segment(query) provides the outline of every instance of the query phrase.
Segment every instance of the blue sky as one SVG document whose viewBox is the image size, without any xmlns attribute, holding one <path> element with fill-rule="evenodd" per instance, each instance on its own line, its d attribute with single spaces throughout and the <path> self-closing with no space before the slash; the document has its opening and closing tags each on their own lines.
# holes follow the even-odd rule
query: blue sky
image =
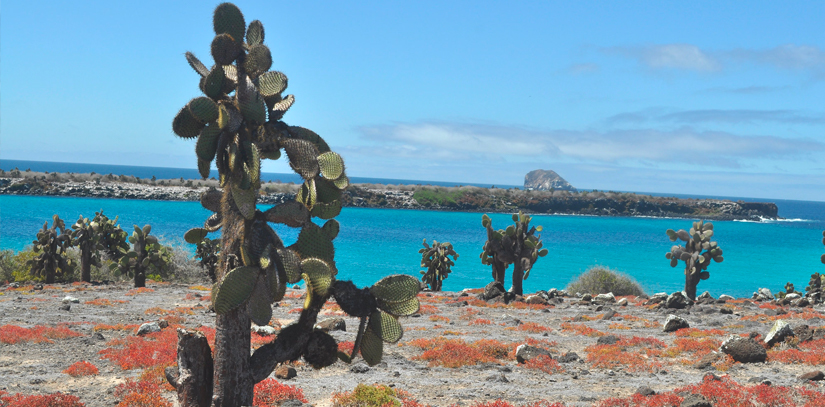
<svg viewBox="0 0 825 407">
<path fill-rule="evenodd" d="M 344 158 L 353 176 L 520 185 L 528 170 L 553 169 L 578 188 L 735 196 L 825 201 L 825 2 L 527 2 L 439 1 L 313 2 L 237 1 L 247 20 L 262 20 L 273 56 L 273 69 L 286 73 L 296 102 L 283 121 L 315 130 Z M 196 168 L 193 142 L 173 137 L 170 124 L 178 109 L 198 94 L 198 77 L 182 56 L 188 50 L 210 63 L 211 13 L 216 4 L 199 1 L 69 2 L 4 1 L 0 18 L 0 158 L 13 159 Z M 264 172 L 290 172 L 284 160 L 264 163 Z"/>
</svg>

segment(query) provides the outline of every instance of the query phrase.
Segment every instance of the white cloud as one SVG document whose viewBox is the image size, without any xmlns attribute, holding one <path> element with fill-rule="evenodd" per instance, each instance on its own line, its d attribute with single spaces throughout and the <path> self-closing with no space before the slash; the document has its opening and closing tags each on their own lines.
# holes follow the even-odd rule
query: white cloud
<svg viewBox="0 0 825 407">
<path fill-rule="evenodd" d="M 734 168 L 742 166 L 742 162 L 751 159 L 800 159 L 825 149 L 824 143 L 804 138 L 786 138 L 774 136 L 745 136 L 719 131 L 699 131 L 688 128 L 673 130 L 640 129 L 600 131 L 572 131 L 562 130 L 542 131 L 513 126 L 424 122 L 366 127 L 360 129 L 367 139 L 377 143 L 375 147 L 369 147 L 371 154 L 390 156 L 415 157 L 421 160 L 445 159 L 464 162 L 483 162 L 491 160 L 513 162 L 541 159 L 546 160 L 611 164 L 620 163 L 653 166 L 680 163 L 721 168 Z"/>
<path fill-rule="evenodd" d="M 615 47 L 604 49 L 609 53 L 617 53 L 635 59 L 642 64 L 651 69 L 672 69 L 705 72 L 711 72 L 721 70 L 721 64 L 713 57 L 700 49 L 697 46 L 689 44 L 666 44 L 664 45 L 655 45 L 640 47 Z"/>
<path fill-rule="evenodd" d="M 742 49 L 738 49 L 726 52 L 727 56 L 735 60 L 739 60 L 747 62 L 771 65 L 777 68 L 795 70 L 805 70 L 825 72 L 825 51 L 815 46 L 788 44 L 776 47 L 762 50 Z"/>
<path fill-rule="evenodd" d="M 795 110 L 767 110 L 745 109 L 712 109 L 690 110 L 670 110 L 662 108 L 656 108 L 635 112 L 626 112 L 609 117 L 605 122 L 610 123 L 624 123 L 667 122 L 684 124 L 715 123 L 743 124 L 766 123 L 813 124 L 817 125 L 825 123 L 825 113 L 819 112 L 806 112 Z"/>
</svg>

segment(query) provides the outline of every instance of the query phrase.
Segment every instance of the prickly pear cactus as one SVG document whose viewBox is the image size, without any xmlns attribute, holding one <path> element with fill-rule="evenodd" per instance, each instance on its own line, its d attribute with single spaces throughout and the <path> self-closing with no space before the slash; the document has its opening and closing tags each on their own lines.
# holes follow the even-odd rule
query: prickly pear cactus
<svg viewBox="0 0 825 407">
<path fill-rule="evenodd" d="M 220 249 L 220 239 L 211 239 L 207 237 L 203 237 L 203 239 L 195 243 L 189 242 L 190 243 L 196 244 L 195 258 L 199 259 L 199 264 L 207 273 L 207 274 L 214 284 L 217 280 L 216 270 L 218 266 Z"/>
<path fill-rule="evenodd" d="M 693 223 L 693 227 L 688 231 L 681 229 L 677 231 L 668 228 L 666 232 L 671 241 L 681 240 L 685 242 L 684 246 L 673 245 L 670 252 L 666 253 L 666 258 L 670 260 L 671 267 L 676 267 L 679 260 L 685 261 L 685 291 L 691 300 L 695 300 L 696 294 L 696 288 L 700 280 L 705 280 L 709 278 L 709 274 L 706 270 L 712 260 L 718 263 L 723 261 L 723 252 L 716 242 L 710 240 L 713 235 L 713 224 L 709 222 L 705 223 L 701 220 Z"/>
<path fill-rule="evenodd" d="M 71 247 L 71 237 L 66 228 L 64 221 L 59 218 L 58 215 L 54 215 L 51 228 L 48 227 L 48 222 L 45 222 L 42 228 L 36 235 L 37 239 L 33 241 L 33 251 L 40 254 L 27 262 L 27 266 L 31 267 L 31 274 L 34 276 L 40 276 L 44 278 L 46 283 L 50 284 L 55 282 L 55 277 L 60 275 L 71 274 L 72 270 L 71 265 L 71 261 L 66 254 L 67 249 Z"/>
<path fill-rule="evenodd" d="M 80 249 L 81 276 L 81 281 L 87 282 L 91 282 L 91 275 L 90 271 L 92 265 L 100 267 L 101 263 L 99 253 L 104 248 L 100 242 L 101 235 L 99 234 L 100 226 L 97 222 L 80 215 L 78 220 L 72 226 L 71 237 L 72 245 Z"/>
<path fill-rule="evenodd" d="M 493 230 L 491 218 L 485 214 L 482 218 L 482 225 L 487 231 L 487 240 L 480 255 L 482 264 L 492 266 L 493 272 L 493 279 L 503 285 L 505 270 L 510 264 L 514 264 L 512 290 L 514 294 L 523 295 L 522 280 L 526 280 L 533 266 L 539 257 L 543 257 L 548 254 L 548 250 L 542 246 L 541 236 L 535 234 L 542 231 L 542 226 L 530 227 L 531 217 L 520 212 L 511 216 L 515 225 L 510 225 L 505 229 Z"/>
<path fill-rule="evenodd" d="M 166 248 L 159 244 L 158 239 L 154 236 L 150 236 L 151 226 L 146 224 L 142 229 L 134 224 L 134 232 L 128 239 L 132 245 L 132 249 L 125 252 L 118 264 L 118 272 L 134 277 L 134 287 L 145 287 L 146 277 L 153 272 L 163 275 L 171 261 L 171 255 Z"/>
<path fill-rule="evenodd" d="M 442 286 L 442 281 L 448 277 L 454 262 L 459 256 L 454 250 L 452 245 L 448 242 L 440 243 L 434 240 L 432 246 L 428 245 L 426 239 L 423 239 L 423 248 L 418 251 L 422 254 L 421 267 L 427 269 L 420 272 L 422 275 L 422 281 L 428 285 L 432 291 L 440 291 Z M 448 258 L 452 255 L 453 259 Z"/>
<path fill-rule="evenodd" d="M 397 317 L 418 311 L 418 280 L 409 276 L 394 276 L 380 281 L 370 288 L 358 289 L 350 282 L 338 281 L 333 241 L 339 233 L 339 223 L 334 219 L 341 211 L 341 193 L 349 184 L 342 158 L 317 134 L 305 128 L 286 124 L 281 119 L 295 101 L 293 96 L 283 94 L 287 86 L 287 76 L 271 69 L 272 55 L 267 47 L 262 22 L 255 20 L 247 25 L 241 11 L 232 3 L 222 3 L 215 9 L 213 24 L 216 35 L 211 44 L 212 66 L 208 67 L 191 53 L 186 53 L 186 60 L 200 78 L 199 87 L 203 95 L 190 100 L 176 115 L 172 124 L 174 133 L 180 137 L 194 140 L 198 167 L 202 176 L 207 177 L 213 161 L 219 173 L 221 190 L 207 191 L 201 198 L 202 206 L 215 213 L 205 221 L 203 228 L 190 229 L 185 236 L 186 242 L 199 243 L 211 232 L 221 230 L 221 252 L 212 298 L 217 318 L 213 383 L 197 384 L 210 388 L 213 405 L 230 406 L 252 405 L 253 385 L 268 376 L 278 363 L 303 357 L 311 366 L 324 367 L 340 358 L 349 359 L 359 352 L 370 365 L 380 361 L 383 342 L 397 342 L 402 332 Z M 250 321 L 260 325 L 268 324 L 272 316 L 272 304 L 283 298 L 287 284 L 306 282 L 306 298 L 303 311 L 297 323 L 283 329 L 275 341 L 258 349 L 250 356 Z M 305 180 L 295 199 L 262 211 L 255 205 L 261 186 L 260 173 L 262 159 L 280 159 L 283 150 L 292 169 Z M 362 319 L 354 355 L 338 355 L 336 342 L 329 334 L 313 329 L 318 313 L 330 296 L 334 297 L 344 311 Z M 193 384 L 183 381 L 184 374 L 169 372 L 167 378 L 177 389 L 181 404 L 201 403 L 187 399 Z M 276 223 L 300 229 L 296 243 L 286 246 L 269 223 Z M 322 224 L 314 223 L 312 218 L 324 220 Z"/>
<path fill-rule="evenodd" d="M 130 247 L 127 241 L 128 235 L 117 223 L 118 219 L 117 215 L 113 220 L 109 218 L 101 211 L 95 213 L 95 217 L 92 219 L 91 226 L 96 229 L 99 237 L 99 242 L 109 259 L 116 262 L 120 260 L 124 253 L 128 251 Z"/>
</svg>

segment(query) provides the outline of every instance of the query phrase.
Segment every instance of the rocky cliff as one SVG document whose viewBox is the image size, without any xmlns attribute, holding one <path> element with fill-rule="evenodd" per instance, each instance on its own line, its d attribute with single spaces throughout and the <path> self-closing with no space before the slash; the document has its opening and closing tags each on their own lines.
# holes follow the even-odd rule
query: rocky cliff
<svg viewBox="0 0 825 407">
<path fill-rule="evenodd" d="M 539 169 L 530 172 L 525 175 L 524 184 L 524 188 L 528 190 L 532 190 L 549 191 L 553 190 L 568 191 L 577 191 L 574 187 L 555 172 L 551 170 L 543 170 Z"/>
</svg>

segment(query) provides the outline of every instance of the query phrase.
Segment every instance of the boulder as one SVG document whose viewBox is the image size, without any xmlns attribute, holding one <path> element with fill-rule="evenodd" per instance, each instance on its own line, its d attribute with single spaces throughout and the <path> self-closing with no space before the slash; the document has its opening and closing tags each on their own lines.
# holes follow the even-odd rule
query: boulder
<svg viewBox="0 0 825 407">
<path fill-rule="evenodd" d="M 721 295 L 720 295 L 718 299 L 721 300 L 727 301 L 734 300 L 735 298 L 729 295 L 723 294 Z"/>
<path fill-rule="evenodd" d="M 77 298 L 71 296 L 67 296 L 63 298 L 62 302 L 65 303 L 80 303 L 80 300 Z"/>
<path fill-rule="evenodd" d="M 598 295 L 594 297 L 592 301 L 597 304 L 603 305 L 606 304 L 611 304 L 616 302 L 616 298 L 612 292 L 610 293 L 602 294 L 598 294 Z"/>
<path fill-rule="evenodd" d="M 551 353 L 545 349 L 525 344 L 521 344 L 516 349 L 516 360 L 520 363 L 524 363 L 530 360 L 542 355 L 551 356 Z"/>
<path fill-rule="evenodd" d="M 709 400 L 700 394 L 688 394 L 683 400 L 679 407 L 713 407 Z"/>
<path fill-rule="evenodd" d="M 704 291 L 702 294 L 697 297 L 697 300 L 713 299 L 713 298 L 708 291 Z"/>
<path fill-rule="evenodd" d="M 268 336 L 275 335 L 279 332 L 272 326 L 263 326 L 253 325 L 251 329 L 251 331 L 260 335 Z"/>
<path fill-rule="evenodd" d="M 657 293 L 652 296 L 648 299 L 647 304 L 653 304 L 660 303 L 664 301 L 668 298 L 668 294 L 663 292 L 659 293 Z"/>
<path fill-rule="evenodd" d="M 140 326 L 137 331 L 136 335 L 141 336 L 151 333 L 160 332 L 161 328 L 157 322 L 151 322 L 149 323 L 145 323 Z"/>
<path fill-rule="evenodd" d="M 721 344 L 720 351 L 729 355 L 736 361 L 742 363 L 750 363 L 765 362 L 767 358 L 767 350 L 759 343 L 751 338 L 746 338 L 736 335 L 731 335 Z"/>
<path fill-rule="evenodd" d="M 798 376 L 798 380 L 807 382 L 808 381 L 820 381 L 825 380 L 825 374 L 821 371 L 811 371 Z"/>
<path fill-rule="evenodd" d="M 663 332 L 674 332 L 680 329 L 689 328 L 689 323 L 685 319 L 675 315 L 671 314 L 667 318 L 664 324 Z"/>
<path fill-rule="evenodd" d="M 638 394 L 646 397 L 651 395 L 655 395 L 656 393 L 653 389 L 647 386 L 643 385 L 636 390 L 635 394 Z"/>
<path fill-rule="evenodd" d="M 758 291 L 753 294 L 752 298 L 756 300 L 767 301 L 773 300 L 775 298 L 774 297 L 771 291 L 767 288 L 759 288 Z"/>
<path fill-rule="evenodd" d="M 769 332 L 765 335 L 764 341 L 768 346 L 772 346 L 777 343 L 784 341 L 785 338 L 789 336 L 794 336 L 794 332 L 791 328 L 789 324 L 784 320 L 777 320 Z"/>
<path fill-rule="evenodd" d="M 485 301 L 488 301 L 503 295 L 506 292 L 503 286 L 500 282 L 493 281 L 485 286 L 484 291 L 481 293 L 480 298 Z"/>
<path fill-rule="evenodd" d="M 279 365 L 275 370 L 274 374 L 276 378 L 283 380 L 288 380 L 293 378 L 297 376 L 297 371 L 293 367 L 285 365 Z"/>
<path fill-rule="evenodd" d="M 606 335 L 599 337 L 597 340 L 597 345 L 611 345 L 616 343 L 620 340 L 617 336 L 613 335 Z"/>
<path fill-rule="evenodd" d="M 682 309 L 686 308 L 688 304 L 688 300 L 685 295 L 681 292 L 674 292 L 673 294 L 669 295 L 665 301 L 665 307 L 671 309 Z"/>
<path fill-rule="evenodd" d="M 692 366 L 697 369 L 702 370 L 710 368 L 713 364 L 719 360 L 720 354 L 717 352 L 712 352 L 705 355 L 697 362 Z"/>
<path fill-rule="evenodd" d="M 563 363 L 569 363 L 574 362 L 580 360 L 580 358 L 577 353 L 570 351 L 558 358 L 558 362 Z"/>
<path fill-rule="evenodd" d="M 604 313 L 601 319 L 604 320 L 609 320 L 616 316 L 618 313 L 617 311 L 608 308 Z"/>
<path fill-rule="evenodd" d="M 542 305 L 546 305 L 547 303 L 547 299 L 540 295 L 530 295 L 525 298 L 524 302 L 528 304 Z"/>
<path fill-rule="evenodd" d="M 316 323 L 315 327 L 325 332 L 334 331 L 346 331 L 346 323 L 344 319 L 339 317 L 334 318 L 329 318 Z"/>
<path fill-rule="evenodd" d="M 623 307 L 628 305 L 628 301 L 627 298 L 620 298 L 616 303 L 616 305 L 621 306 Z"/>
</svg>

